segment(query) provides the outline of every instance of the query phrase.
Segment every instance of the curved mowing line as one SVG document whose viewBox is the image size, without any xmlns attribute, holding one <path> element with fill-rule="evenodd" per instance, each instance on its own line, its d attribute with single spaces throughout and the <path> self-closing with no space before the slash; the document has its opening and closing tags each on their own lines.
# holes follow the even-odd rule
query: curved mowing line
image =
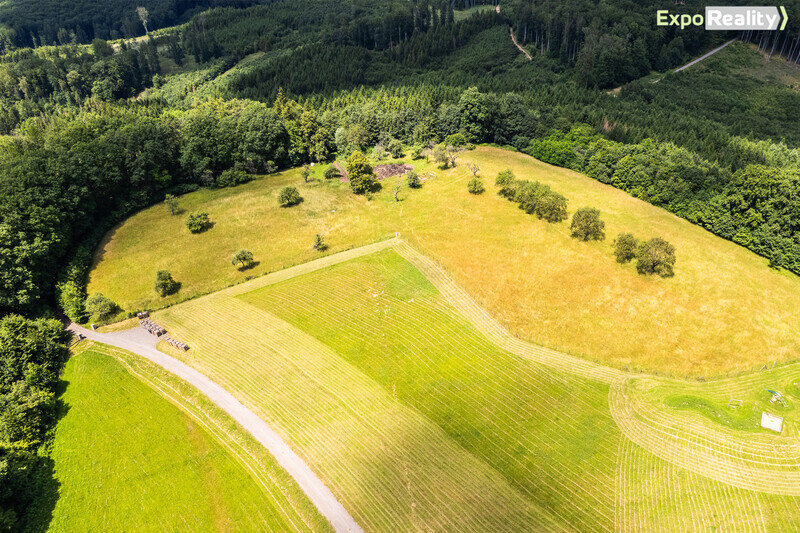
<svg viewBox="0 0 800 533">
<path fill-rule="evenodd" d="M 738 488 L 785 496 L 800 496 L 800 466 L 797 455 L 797 447 L 792 443 L 784 447 L 760 448 L 757 437 L 751 437 L 752 443 L 744 439 L 695 430 L 689 425 L 681 424 L 679 420 L 670 420 L 667 414 L 645 409 L 626 395 L 623 387 L 618 384 L 612 386 L 609 392 L 609 404 L 612 415 L 623 434 L 630 440 L 661 459 L 694 473 Z"/>
<path fill-rule="evenodd" d="M 314 473 L 268 425 L 254 413 L 243 405 L 224 389 L 201 373 L 185 364 L 159 351 L 153 346 L 126 339 L 117 335 L 105 334 L 85 329 L 73 323 L 68 328 L 71 332 L 82 334 L 89 339 L 133 352 L 149 360 L 194 386 L 241 425 L 273 455 L 277 461 L 295 480 L 311 501 L 330 522 L 337 532 L 364 532 L 361 528 Z"/>
<path fill-rule="evenodd" d="M 457 312 L 490 341 L 505 351 L 555 369 L 587 379 L 610 384 L 609 403 L 612 416 L 629 443 L 634 443 L 669 463 L 698 475 L 739 488 L 789 496 L 800 495 L 800 472 L 796 444 L 772 443 L 755 437 L 747 441 L 721 431 L 714 431 L 694 423 L 644 405 L 625 394 L 623 385 L 633 374 L 531 344 L 516 338 L 508 332 L 448 276 L 440 266 L 396 237 L 390 240 L 342 252 L 258 278 L 214 294 L 214 299 L 236 296 L 267 286 L 389 248 L 395 251 L 419 270 Z M 360 530 L 353 520 L 304 463 L 300 462 L 322 489 L 314 498 L 301 482 L 302 488 L 338 530 Z M 226 395 L 268 430 L 293 457 L 300 460 L 255 414 L 245 408 L 228 393 L 202 375 L 149 346 L 145 346 L 149 355 L 142 354 L 138 349 L 132 350 L 159 364 L 154 358 L 180 364 Z M 616 518 L 622 529 L 630 528 L 642 518 L 627 510 L 618 510 Z M 129 346 L 114 345 L 114 339 L 102 340 L 100 334 L 80 329 L 88 337 L 130 350 Z M 697 502 L 695 494 L 687 504 L 692 514 L 705 507 L 704 502 Z M 338 521 L 334 521 L 315 497 L 322 497 Z M 622 465 L 617 480 L 623 482 L 631 465 Z M 268 446 L 284 468 L 297 479 L 278 454 Z"/>
</svg>

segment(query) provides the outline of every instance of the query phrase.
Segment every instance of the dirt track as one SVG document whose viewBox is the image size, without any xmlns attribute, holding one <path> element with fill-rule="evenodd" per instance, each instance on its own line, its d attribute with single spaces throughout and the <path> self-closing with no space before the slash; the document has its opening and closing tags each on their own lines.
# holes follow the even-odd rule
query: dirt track
<svg viewBox="0 0 800 533">
<path fill-rule="evenodd" d="M 337 532 L 359 532 L 363 531 L 330 491 L 306 464 L 263 420 L 233 397 L 230 393 L 204 375 L 183 363 L 157 350 L 155 346 L 157 339 L 141 328 L 112 333 L 104 333 L 88 330 L 73 323 L 66 328 L 76 334 L 82 334 L 89 339 L 133 352 L 151 361 L 194 386 L 241 425 L 273 455 L 278 462 L 295 480 L 311 501 L 330 522 Z"/>
</svg>

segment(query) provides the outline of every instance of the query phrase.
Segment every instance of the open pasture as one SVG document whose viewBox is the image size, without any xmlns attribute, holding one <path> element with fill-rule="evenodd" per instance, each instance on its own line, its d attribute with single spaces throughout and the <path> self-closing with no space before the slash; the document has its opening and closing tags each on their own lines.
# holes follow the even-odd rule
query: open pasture
<svg viewBox="0 0 800 533">
<path fill-rule="evenodd" d="M 622 369 L 656 371 L 660 373 L 708 377 L 759 368 L 766 363 L 797 360 L 800 349 L 800 313 L 800 278 L 767 268 L 767 260 L 653 206 L 578 173 L 544 164 L 526 155 L 485 147 L 463 154 L 457 168 L 443 171 L 415 161 L 420 172 L 435 174 L 418 190 L 402 189 L 400 202 L 394 202 L 393 190 L 398 178 L 383 180 L 384 189 L 371 200 L 351 195 L 345 183 L 316 181 L 305 184 L 296 169 L 231 189 L 198 191 L 179 199 L 184 211 L 208 211 L 215 227 L 199 235 L 190 235 L 183 225 L 184 216 L 171 216 L 162 204 L 137 214 L 110 233 L 97 252 L 88 292 L 102 292 L 127 309 L 161 307 L 320 256 L 311 247 L 315 233 L 323 233 L 332 253 L 389 238 L 399 232 L 409 244 L 444 267 L 448 274 L 509 331 L 527 341 Z M 606 241 L 585 244 L 569 237 L 568 223 L 549 224 L 526 214 L 495 194 L 494 177 L 504 168 L 511 168 L 518 178 L 540 180 L 568 198 L 570 213 L 583 206 L 597 207 L 606 224 Z M 678 259 L 674 279 L 638 276 L 634 266 L 615 263 L 610 242 L 621 232 L 632 232 L 641 238 L 661 236 L 676 246 Z M 168 269 L 182 285 L 179 295 L 161 299 L 152 290 L 158 269 Z M 479 197 L 467 194 L 467 161 L 478 163 L 488 191 Z M 280 209 L 275 199 L 281 186 L 296 185 L 305 201 L 295 208 Z M 242 273 L 230 264 L 231 255 L 239 248 L 252 250 L 259 265 Z"/>
</svg>

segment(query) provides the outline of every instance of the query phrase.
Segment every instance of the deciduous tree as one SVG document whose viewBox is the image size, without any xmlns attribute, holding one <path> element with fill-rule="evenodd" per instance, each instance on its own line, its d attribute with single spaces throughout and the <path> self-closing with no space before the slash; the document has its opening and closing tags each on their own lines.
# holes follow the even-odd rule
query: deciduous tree
<svg viewBox="0 0 800 533">
<path fill-rule="evenodd" d="M 605 239 L 605 235 L 604 231 L 605 223 L 600 218 L 600 211 L 594 208 L 584 207 L 574 213 L 570 227 L 571 237 L 584 241 Z"/>
<path fill-rule="evenodd" d="M 637 271 L 641 274 L 656 274 L 662 277 L 672 277 L 674 274 L 674 267 L 676 260 L 675 247 L 662 238 L 653 238 L 641 244 L 637 252 Z"/>
</svg>

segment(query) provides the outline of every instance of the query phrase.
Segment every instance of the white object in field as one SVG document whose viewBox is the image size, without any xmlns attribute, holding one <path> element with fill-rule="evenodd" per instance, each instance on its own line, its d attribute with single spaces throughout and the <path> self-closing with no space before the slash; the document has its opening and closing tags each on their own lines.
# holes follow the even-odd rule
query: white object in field
<svg viewBox="0 0 800 533">
<path fill-rule="evenodd" d="M 761 427 L 780 433 L 782 432 L 783 418 L 770 414 L 766 412 L 762 412 Z"/>
</svg>

